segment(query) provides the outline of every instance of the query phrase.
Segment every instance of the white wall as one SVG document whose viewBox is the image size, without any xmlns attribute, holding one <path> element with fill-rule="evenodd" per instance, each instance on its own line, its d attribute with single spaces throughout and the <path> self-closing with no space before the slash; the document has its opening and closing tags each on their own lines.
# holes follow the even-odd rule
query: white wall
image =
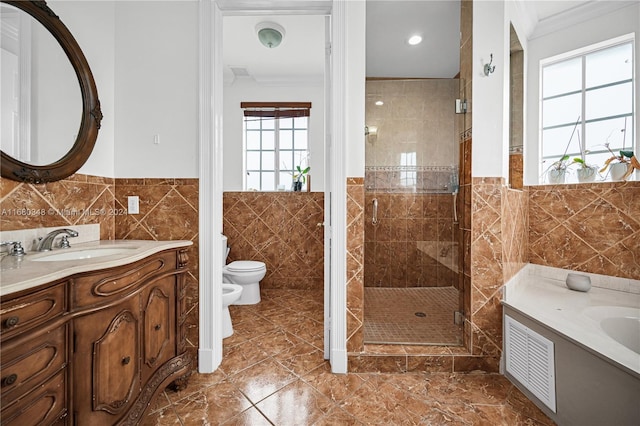
<svg viewBox="0 0 640 426">
<path fill-rule="evenodd" d="M 274 86 L 261 86 L 252 79 L 237 79 L 232 85 L 224 87 L 223 157 L 224 161 L 223 191 L 243 191 L 243 115 L 240 102 L 312 102 L 309 124 L 309 133 L 310 171 L 312 185 L 311 189 L 315 192 L 324 190 L 324 159 L 325 129 L 324 110 L 325 106 L 324 97 L 324 87 L 321 81 L 316 85 L 279 87 Z"/>
<path fill-rule="evenodd" d="M 366 67 L 366 5 L 364 0 L 346 1 L 346 19 L 348 23 L 346 34 L 346 110 L 348 114 L 346 121 L 346 177 L 364 177 L 365 157 L 365 137 L 364 133 L 365 121 L 365 89 Z"/>
<path fill-rule="evenodd" d="M 78 173 L 109 177 L 114 177 L 115 155 L 114 151 L 115 137 L 114 60 L 115 51 L 114 34 L 115 19 L 114 12 L 114 2 L 59 1 L 49 2 L 50 7 L 57 13 L 63 23 L 67 26 L 82 50 L 91 68 L 97 88 L 102 111 L 104 115 L 93 152 L 88 160 Z"/>
<path fill-rule="evenodd" d="M 198 178 L 198 142 L 197 137 L 198 121 L 198 4 L 194 1 L 117 1 L 115 5 L 115 115 L 116 122 L 115 143 L 115 176 L 121 178 L 161 177 Z M 154 145 L 154 135 L 159 135 L 160 143 Z"/>
<path fill-rule="evenodd" d="M 525 117 L 528 123 L 525 146 L 525 185 L 531 185 L 538 184 L 539 158 L 539 60 L 580 48 L 616 37 L 634 32 L 636 33 L 635 56 L 636 65 L 635 69 L 636 91 L 636 148 L 638 130 L 640 126 L 640 115 L 637 110 L 637 103 L 640 97 L 640 3 L 636 3 L 610 13 L 599 15 L 593 18 L 528 41 L 527 77 L 525 90 L 528 94 Z"/>
<path fill-rule="evenodd" d="M 473 1 L 473 57 L 472 74 L 473 84 L 472 91 L 473 107 L 472 126 L 473 130 L 472 159 L 472 177 L 508 177 L 509 113 L 509 23 L 504 2 L 492 1 Z M 490 54 L 493 54 L 492 66 L 495 65 L 495 71 L 487 77 L 484 73 L 484 65 L 490 63 Z"/>
</svg>

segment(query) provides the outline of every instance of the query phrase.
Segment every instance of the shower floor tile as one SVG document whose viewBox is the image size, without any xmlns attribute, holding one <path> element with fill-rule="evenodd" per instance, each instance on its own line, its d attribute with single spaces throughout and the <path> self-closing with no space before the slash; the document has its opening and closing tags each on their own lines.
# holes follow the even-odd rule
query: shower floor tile
<svg viewBox="0 0 640 426">
<path fill-rule="evenodd" d="M 458 310 L 459 291 L 453 287 L 409 288 L 391 288 L 365 287 L 364 292 L 364 344 L 379 344 L 462 345 L 462 327 L 454 323 L 454 312 Z"/>
</svg>

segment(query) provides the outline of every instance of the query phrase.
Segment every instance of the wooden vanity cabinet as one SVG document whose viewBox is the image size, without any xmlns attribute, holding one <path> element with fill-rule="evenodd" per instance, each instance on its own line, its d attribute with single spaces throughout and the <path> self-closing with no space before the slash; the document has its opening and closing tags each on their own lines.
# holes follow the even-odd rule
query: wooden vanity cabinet
<svg viewBox="0 0 640 426">
<path fill-rule="evenodd" d="M 0 310 L 2 321 L 0 370 L 2 378 L 1 410 L 1 424 L 30 425 L 59 424 L 78 425 L 138 424 L 153 397 L 166 386 L 184 387 L 191 368 L 191 360 L 186 352 L 186 333 L 184 321 L 184 275 L 188 258 L 183 248 L 158 253 L 131 264 L 74 276 L 51 288 L 43 286 L 33 293 L 3 298 Z M 29 315 L 31 326 L 17 333 L 4 328 L 5 317 L 15 317 L 17 307 L 26 307 L 25 300 L 33 302 L 29 312 L 36 312 L 49 321 L 33 320 L 34 314 Z M 53 304 L 52 295 L 58 299 Z"/>
</svg>

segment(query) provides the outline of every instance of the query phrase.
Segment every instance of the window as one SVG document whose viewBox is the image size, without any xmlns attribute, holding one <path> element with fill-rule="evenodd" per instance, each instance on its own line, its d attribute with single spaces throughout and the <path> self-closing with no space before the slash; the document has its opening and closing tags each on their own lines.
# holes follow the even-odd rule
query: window
<svg viewBox="0 0 640 426">
<path fill-rule="evenodd" d="M 548 59 L 541 62 L 541 153 L 542 157 L 541 180 L 543 182 L 545 172 L 551 165 L 568 155 L 567 165 L 583 154 L 586 163 L 602 168 L 606 160 L 612 156 L 606 145 L 618 156 L 621 149 L 634 150 L 635 139 L 634 118 L 634 79 L 633 36 L 625 36 L 620 38 L 558 57 Z"/>
<path fill-rule="evenodd" d="M 417 182 L 416 161 L 416 152 L 404 152 L 400 154 L 400 166 L 403 168 L 400 172 L 400 185 L 407 187 L 415 187 Z"/>
<path fill-rule="evenodd" d="M 240 104 L 244 111 L 245 175 L 244 190 L 272 191 L 278 189 L 291 189 L 295 167 L 300 166 L 303 170 L 308 164 L 308 122 L 310 113 L 311 103 L 280 103 L 244 102 Z"/>
</svg>

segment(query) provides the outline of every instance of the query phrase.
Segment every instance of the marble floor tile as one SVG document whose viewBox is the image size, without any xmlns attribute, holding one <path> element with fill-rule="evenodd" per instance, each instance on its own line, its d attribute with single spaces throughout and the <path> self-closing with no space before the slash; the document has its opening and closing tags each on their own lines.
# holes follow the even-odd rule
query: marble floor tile
<svg viewBox="0 0 640 426">
<path fill-rule="evenodd" d="M 160 393 L 150 405 L 148 413 L 140 424 L 147 426 L 179 425 L 183 426 L 214 425 L 319 425 L 462 425 L 549 426 L 555 424 L 503 376 L 498 374 L 466 373 L 441 373 L 417 371 L 400 374 L 380 373 L 332 374 L 330 365 L 323 357 L 322 293 L 313 291 L 268 289 L 262 292 L 262 301 L 257 305 L 232 306 L 231 313 L 235 334 L 223 340 L 223 360 L 218 370 L 210 374 L 193 373 L 186 389 L 176 392 L 168 389 Z M 400 354 L 413 353 L 416 347 L 397 346 Z"/>
</svg>

